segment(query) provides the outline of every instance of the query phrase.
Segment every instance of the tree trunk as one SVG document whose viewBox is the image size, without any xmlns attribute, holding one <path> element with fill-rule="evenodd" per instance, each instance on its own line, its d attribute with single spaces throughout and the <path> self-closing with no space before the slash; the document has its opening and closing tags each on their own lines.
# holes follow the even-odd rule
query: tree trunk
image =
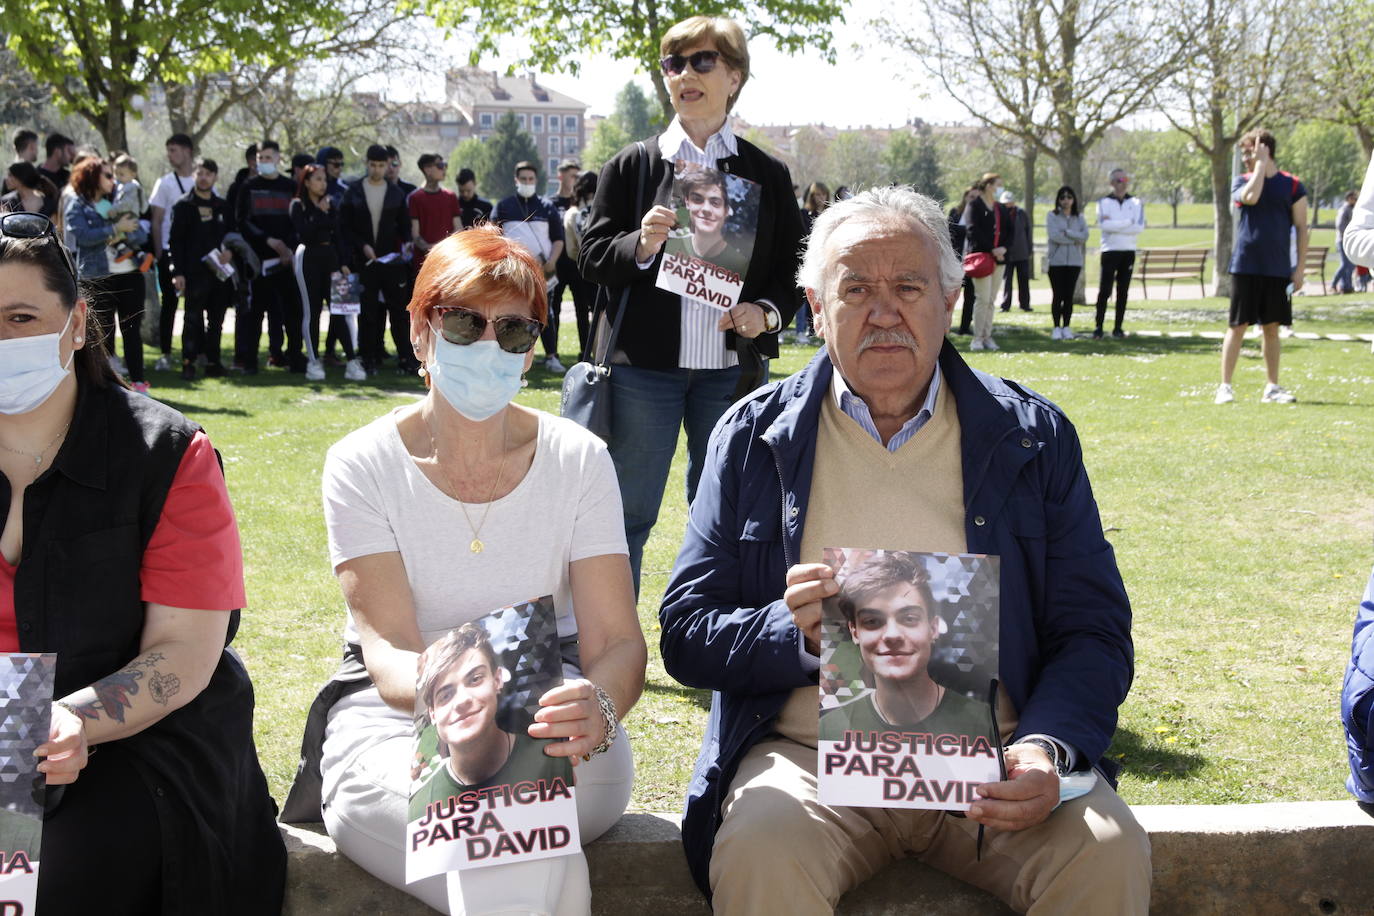
<svg viewBox="0 0 1374 916">
<path fill-rule="evenodd" d="M 127 151 L 126 113 L 123 106 L 121 97 L 117 97 L 112 93 L 105 103 L 105 110 L 103 114 L 103 123 L 100 129 L 105 148 L 104 153 L 108 154 L 115 151 Z"/>
<path fill-rule="evenodd" d="M 1024 141 L 1022 158 L 1023 174 L 1023 207 L 1030 227 L 1032 250 L 1028 275 L 1032 279 L 1036 278 L 1035 269 L 1034 246 L 1033 241 L 1035 224 L 1035 203 L 1036 183 L 1035 179 L 1038 150 L 1033 144 Z"/>
<path fill-rule="evenodd" d="M 162 87 L 165 95 L 171 134 L 182 133 L 189 135 L 192 133 L 186 108 L 187 104 L 187 87 L 182 84 L 171 84 L 163 83 Z"/>
<path fill-rule="evenodd" d="M 1214 296 L 1225 298 L 1230 296 L 1230 282 L 1229 265 L 1233 241 L 1233 233 L 1230 171 L 1232 154 L 1229 145 L 1216 143 L 1210 156 L 1211 175 L 1214 209 L 1214 257 L 1213 264 L 1215 287 Z"/>
<path fill-rule="evenodd" d="M 1057 159 L 1060 166 L 1062 183 L 1073 189 L 1080 202 L 1080 211 L 1087 219 L 1088 211 L 1088 201 L 1083 181 L 1082 165 L 1085 151 L 1080 137 L 1065 137 L 1059 145 Z M 1079 273 L 1073 297 L 1074 304 L 1081 305 L 1086 303 L 1086 284 L 1087 262 L 1085 251 L 1085 268 Z"/>
<path fill-rule="evenodd" d="M 1178 212 L 1179 200 L 1177 194 L 1171 199 L 1172 219 L 1172 228 L 1177 229 L 1178 227 Z"/>
</svg>

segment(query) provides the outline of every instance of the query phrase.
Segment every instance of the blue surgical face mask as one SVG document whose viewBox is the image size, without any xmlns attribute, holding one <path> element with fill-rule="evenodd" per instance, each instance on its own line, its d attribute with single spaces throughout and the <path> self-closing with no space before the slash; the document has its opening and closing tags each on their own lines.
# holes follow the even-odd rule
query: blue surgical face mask
<svg viewBox="0 0 1374 916">
<path fill-rule="evenodd" d="M 11 415 L 23 414 L 35 409 L 47 400 L 66 376 L 74 356 L 74 349 L 65 364 L 61 362 L 59 344 L 71 323 L 71 312 L 61 332 L 56 333 L 0 340 L 0 414 Z"/>
<path fill-rule="evenodd" d="M 494 416 L 511 402 L 520 389 L 526 355 L 503 351 L 495 340 L 482 340 L 466 345 L 452 344 L 435 331 L 435 355 L 426 368 L 431 382 L 452 407 L 468 419 L 482 421 Z"/>
<path fill-rule="evenodd" d="M 109 213 L 112 208 L 112 202 L 107 199 L 102 199 L 93 204 L 96 210 L 102 218 L 108 218 Z"/>
<path fill-rule="evenodd" d="M 270 178 L 276 175 L 278 168 L 275 162 L 260 161 L 257 166 L 259 175 Z"/>
</svg>

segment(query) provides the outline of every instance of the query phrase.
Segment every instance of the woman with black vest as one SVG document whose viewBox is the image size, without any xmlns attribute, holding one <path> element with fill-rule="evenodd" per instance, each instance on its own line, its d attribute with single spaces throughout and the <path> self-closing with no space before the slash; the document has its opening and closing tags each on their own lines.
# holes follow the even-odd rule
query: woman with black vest
<svg viewBox="0 0 1374 916">
<path fill-rule="evenodd" d="M 241 661 L 227 649 L 245 602 L 240 542 L 216 453 L 203 432 L 175 410 L 125 389 L 108 366 L 91 311 L 79 294 L 74 270 L 49 221 L 34 213 L 0 215 L 0 432 L 0 607 L 0 651 L 57 653 L 57 665 L 49 735 L 36 751 L 47 786 L 37 910 L 47 913 L 172 914 L 264 914 L 281 912 L 286 855 L 252 739 L 253 691 Z"/>
<path fill-rule="evenodd" d="M 766 359 L 778 356 L 777 332 L 790 322 L 800 302 L 795 282 L 802 225 L 787 166 L 731 132 L 727 116 L 749 75 L 749 55 L 742 27 L 728 18 L 692 17 L 671 27 L 661 40 L 662 66 L 676 117 L 663 134 L 625 148 L 603 167 L 578 263 L 585 278 L 616 291 L 631 288 L 610 372 L 614 425 L 609 445 L 619 477 L 632 567 L 637 589 L 643 547 L 656 521 L 681 427 L 686 426 L 689 454 L 686 485 L 688 501 L 694 496 L 711 428 L 733 401 L 768 380 Z M 725 312 L 655 287 L 665 241 L 677 222 L 670 204 L 676 159 L 746 178 L 761 185 L 756 234 L 738 305 Z M 642 210 L 636 210 L 641 170 L 647 175 Z"/>
</svg>

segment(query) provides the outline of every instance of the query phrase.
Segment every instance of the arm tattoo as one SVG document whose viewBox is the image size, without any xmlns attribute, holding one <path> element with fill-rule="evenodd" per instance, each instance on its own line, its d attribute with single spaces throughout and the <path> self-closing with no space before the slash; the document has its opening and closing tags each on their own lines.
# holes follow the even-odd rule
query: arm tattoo
<svg viewBox="0 0 1374 916">
<path fill-rule="evenodd" d="M 97 698 L 93 701 L 73 705 L 77 712 L 85 719 L 97 720 L 102 712 L 110 719 L 121 724 L 125 722 L 125 710 L 132 705 L 131 697 L 139 692 L 141 683 L 148 671 L 153 672 L 148 684 L 150 696 L 157 702 L 165 706 L 169 698 L 180 691 L 179 678 L 173 674 L 164 675 L 152 667 L 166 658 L 162 653 L 152 652 L 133 661 L 122 669 L 94 683 L 91 687 Z"/>
</svg>

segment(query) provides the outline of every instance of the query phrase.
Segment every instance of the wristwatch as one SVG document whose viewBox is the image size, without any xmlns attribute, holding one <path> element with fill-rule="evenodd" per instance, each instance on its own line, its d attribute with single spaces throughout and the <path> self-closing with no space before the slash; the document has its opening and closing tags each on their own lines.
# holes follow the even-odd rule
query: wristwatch
<svg viewBox="0 0 1374 916">
<path fill-rule="evenodd" d="M 765 303 L 757 303 L 762 309 L 765 315 L 765 325 L 764 329 L 765 333 L 772 333 L 778 331 L 781 324 L 780 315 L 774 307 Z"/>
<path fill-rule="evenodd" d="M 1044 750 L 1049 757 L 1058 775 L 1062 777 L 1068 774 L 1067 762 L 1065 756 L 1054 742 L 1038 737 L 1023 738 L 1019 743 L 1034 745 Z"/>
</svg>

